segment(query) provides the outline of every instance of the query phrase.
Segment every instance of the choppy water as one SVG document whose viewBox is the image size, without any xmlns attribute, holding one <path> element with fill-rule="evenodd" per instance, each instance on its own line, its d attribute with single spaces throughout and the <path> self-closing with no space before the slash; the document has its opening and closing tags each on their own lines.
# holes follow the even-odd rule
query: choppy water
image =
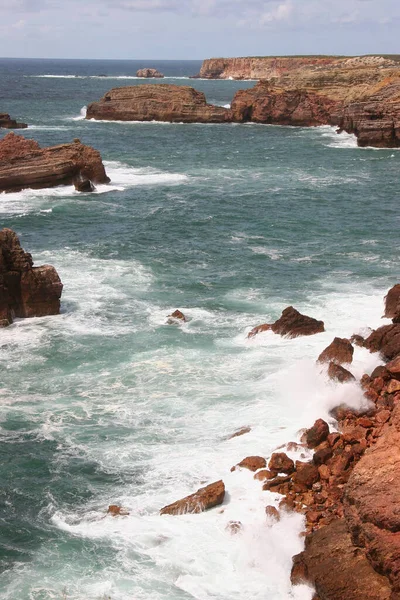
<svg viewBox="0 0 400 600">
<path fill-rule="evenodd" d="M 269 455 L 277 446 L 296 437 L 296 432 L 342 399 L 356 405 L 362 398 L 357 384 L 333 385 L 314 365 L 315 358 L 335 335 L 349 335 L 380 323 L 383 293 L 398 280 L 399 172 L 400 152 L 357 148 L 352 136 L 338 135 L 329 127 L 310 129 L 248 125 L 189 125 L 84 122 L 83 107 L 113 86 L 141 83 L 132 78 L 140 65 L 164 69 L 170 83 L 188 84 L 182 77 L 199 71 L 199 63 L 157 63 L 74 61 L 5 61 L 0 61 L 0 108 L 33 126 L 23 133 L 44 145 L 79 139 L 100 149 L 112 182 L 91 195 L 79 195 L 70 187 L 0 196 L 1 226 L 14 228 L 37 263 L 54 263 L 65 285 L 61 316 L 20 321 L 0 333 L 0 513 L 0 596 L 6 600 L 243 600 L 311 600 L 309 588 L 291 588 L 288 577 L 292 555 L 302 549 L 300 516 L 287 514 L 277 525 L 266 521 L 264 507 L 280 497 L 263 491 L 248 472 L 230 472 L 230 467 L 249 454 Z M 255 324 L 276 319 L 288 304 L 325 321 L 327 333 L 289 341 L 268 333 L 247 341 L 246 334 Z M 204 514 L 160 518 L 159 508 L 218 478 L 224 479 L 228 492 L 224 506 Z M 252 82 L 194 81 L 212 103 L 229 104 L 235 91 Z M 357 347 L 352 371 L 358 376 L 378 363 L 378 358 Z M 165 316 L 178 307 L 191 319 L 183 326 L 167 326 Z M 122 519 L 104 516 L 109 503 L 123 504 L 131 513 Z M 243 532 L 233 537 L 225 527 L 230 520 L 242 521 Z M 250 434 L 228 440 L 228 436 L 241 426 L 252 426 Z"/>
</svg>

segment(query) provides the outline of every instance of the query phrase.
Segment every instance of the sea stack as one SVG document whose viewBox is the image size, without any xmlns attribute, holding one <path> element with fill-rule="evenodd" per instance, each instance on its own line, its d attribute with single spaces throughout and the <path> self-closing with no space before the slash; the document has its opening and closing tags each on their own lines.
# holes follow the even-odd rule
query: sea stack
<svg viewBox="0 0 400 600">
<path fill-rule="evenodd" d="M 207 104 L 205 95 L 191 87 L 165 84 L 143 84 L 112 89 L 103 96 L 100 101 L 91 103 L 87 109 L 86 119 L 124 121 L 154 121 L 196 123 L 222 123 L 231 121 L 231 115 L 230 111 L 222 107 Z"/>
<path fill-rule="evenodd" d="M 142 78 L 164 78 L 164 75 L 156 69 L 152 68 L 145 68 L 143 69 L 139 69 L 136 74 L 137 77 Z"/>
<path fill-rule="evenodd" d="M 28 188 L 44 188 L 62 185 L 69 185 L 84 180 L 88 180 L 93 183 L 106 183 L 110 181 L 106 174 L 100 153 L 91 147 L 84 145 L 77 139 L 72 143 L 43 148 L 35 141 L 26 139 L 13 133 L 8 133 L 0 142 L 0 192 L 13 192 Z M 88 191 L 87 185 L 84 191 Z"/>
</svg>

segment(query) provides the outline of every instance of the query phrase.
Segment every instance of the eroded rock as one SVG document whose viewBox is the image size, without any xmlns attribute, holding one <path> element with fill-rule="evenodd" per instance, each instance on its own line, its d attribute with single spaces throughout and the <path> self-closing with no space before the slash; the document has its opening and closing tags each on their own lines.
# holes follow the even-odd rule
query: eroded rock
<svg viewBox="0 0 400 600">
<path fill-rule="evenodd" d="M 351 363 L 353 359 L 354 348 L 349 340 L 345 338 L 341 338 L 335 337 L 331 344 L 320 354 L 317 360 L 321 363 L 328 363 L 332 362 L 340 365 L 344 363 Z"/>
<path fill-rule="evenodd" d="M 162 508 L 160 514 L 180 515 L 188 513 L 199 513 L 219 505 L 223 502 L 225 494 L 225 486 L 222 480 L 220 480 L 205 487 L 201 488 L 194 493 L 184 498 Z"/>
</svg>

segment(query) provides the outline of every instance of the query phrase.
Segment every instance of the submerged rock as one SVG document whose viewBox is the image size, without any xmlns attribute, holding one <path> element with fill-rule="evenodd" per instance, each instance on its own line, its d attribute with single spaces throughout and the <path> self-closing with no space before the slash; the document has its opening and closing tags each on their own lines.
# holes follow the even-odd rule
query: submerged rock
<svg viewBox="0 0 400 600">
<path fill-rule="evenodd" d="M 19 191 L 26 188 L 38 189 L 62 185 L 72 185 L 76 179 L 87 180 L 96 183 L 106 183 L 110 181 L 106 174 L 100 154 L 94 149 L 83 144 L 77 139 L 72 143 L 55 146 L 41 149 L 36 141 L 26 139 L 13 133 L 8 133 L 0 142 L 0 192 L 6 192 Z"/>
<path fill-rule="evenodd" d="M 196 492 L 161 509 L 160 514 L 180 515 L 188 513 L 199 513 L 219 505 L 223 502 L 225 494 L 225 486 L 222 480 L 218 481 L 200 489 Z"/>
<path fill-rule="evenodd" d="M 245 468 L 249 470 L 254 472 L 260 469 L 264 469 L 266 466 L 266 462 L 265 458 L 258 456 L 249 456 L 244 459 L 239 463 L 231 468 L 231 471 L 233 471 L 237 468 Z"/>
<path fill-rule="evenodd" d="M 113 517 L 120 516 L 127 516 L 130 514 L 128 510 L 118 505 L 110 505 L 107 510 L 107 514 L 111 514 Z"/>
<path fill-rule="evenodd" d="M 187 322 L 187 318 L 186 317 L 181 311 L 177 309 L 170 315 L 168 315 L 168 319 L 167 323 L 170 324 L 175 324 L 179 322 Z"/>
<path fill-rule="evenodd" d="M 328 375 L 331 380 L 336 381 L 343 383 L 351 381 L 355 381 L 354 375 L 349 371 L 340 365 L 334 362 L 330 362 L 328 369 Z"/>
<path fill-rule="evenodd" d="M 49 265 L 45 265 L 38 267 L 33 267 L 33 261 L 31 255 L 23 250 L 16 234 L 10 229 L 2 229 L 0 233 L 0 326 L 7 326 L 13 322 L 14 317 L 39 317 L 60 314 L 60 300 L 63 286 L 55 268 Z"/>
<path fill-rule="evenodd" d="M 238 437 L 239 437 L 248 433 L 251 432 L 251 428 L 249 427 L 243 427 L 241 428 L 232 434 L 227 437 L 228 440 L 231 439 Z"/>
</svg>

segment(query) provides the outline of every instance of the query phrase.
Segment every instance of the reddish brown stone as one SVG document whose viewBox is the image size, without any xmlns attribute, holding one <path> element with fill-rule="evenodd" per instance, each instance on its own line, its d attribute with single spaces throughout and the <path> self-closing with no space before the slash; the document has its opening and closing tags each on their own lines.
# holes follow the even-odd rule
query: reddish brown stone
<svg viewBox="0 0 400 600">
<path fill-rule="evenodd" d="M 6 326 L 12 323 L 14 317 L 38 317 L 59 314 L 60 310 L 60 299 L 63 286 L 54 267 L 47 265 L 39 267 L 34 267 L 31 255 L 23 251 L 16 233 L 9 229 L 2 229 L 0 233 L 0 326 Z"/>
<path fill-rule="evenodd" d="M 286 490 L 286 484 L 288 484 L 291 478 L 291 476 L 287 475 L 289 476 L 278 476 L 266 482 L 263 486 L 263 490 L 266 491 L 270 491 L 272 490 L 279 493 L 287 493 L 283 490 Z"/>
<path fill-rule="evenodd" d="M 10 117 L 10 115 L 6 113 L 0 113 L 0 128 L 11 129 L 24 129 L 28 127 L 28 125 L 27 124 L 18 122 Z"/>
<path fill-rule="evenodd" d="M 219 505 L 223 502 L 225 494 L 225 486 L 222 480 L 218 481 L 200 489 L 195 493 L 162 508 L 160 514 L 180 515 L 187 513 L 199 513 Z"/>
<path fill-rule="evenodd" d="M 343 383 L 351 381 L 355 381 L 355 378 L 350 371 L 339 365 L 331 361 L 328 368 L 328 375 L 331 380 Z"/>
<path fill-rule="evenodd" d="M 386 365 L 386 369 L 390 376 L 395 378 L 399 380 L 400 378 L 400 356 L 391 361 Z"/>
<path fill-rule="evenodd" d="M 265 510 L 267 517 L 268 517 L 275 521 L 280 521 L 280 516 L 279 512 L 276 508 L 276 507 L 269 505 L 270 506 L 266 506 Z"/>
<path fill-rule="evenodd" d="M 328 480 L 331 474 L 329 467 L 327 465 L 323 464 L 318 467 L 318 471 L 319 475 L 322 480 Z"/>
<path fill-rule="evenodd" d="M 394 324 L 381 327 L 373 332 L 365 341 L 365 347 L 367 348 L 372 352 L 380 352 L 386 360 L 391 361 L 400 354 L 400 324 Z"/>
<path fill-rule="evenodd" d="M 397 379 L 393 379 L 389 381 L 389 382 L 386 389 L 387 393 L 391 394 L 400 391 L 400 381 L 396 380 Z"/>
<path fill-rule="evenodd" d="M 326 440 L 329 434 L 329 427 L 327 423 L 321 419 L 318 419 L 311 428 L 307 430 L 306 435 L 306 443 L 309 448 L 314 448 Z"/>
<path fill-rule="evenodd" d="M 177 309 L 172 314 L 168 315 L 168 324 L 174 324 L 180 321 L 182 322 L 186 322 L 188 320 L 185 316 L 181 311 Z"/>
<path fill-rule="evenodd" d="M 390 419 L 391 413 L 389 410 L 382 410 L 377 413 L 375 418 L 377 423 L 383 424 L 387 422 Z"/>
<path fill-rule="evenodd" d="M 333 452 L 332 448 L 326 448 L 318 450 L 314 453 L 313 458 L 313 463 L 317 466 L 321 465 L 327 462 L 332 456 Z"/>
<path fill-rule="evenodd" d="M 308 487 L 306 488 L 311 488 L 314 483 L 318 481 L 319 477 L 319 472 L 317 467 L 312 463 L 306 462 L 296 461 L 295 465 L 296 471 L 292 478 L 294 483 L 298 485 Z"/>
<path fill-rule="evenodd" d="M 233 439 L 233 438 L 241 436 L 250 432 L 252 428 L 248 427 L 242 427 L 242 428 L 238 430 L 226 438 L 229 439 Z"/>
<path fill-rule="evenodd" d="M 126 509 L 118 505 L 110 505 L 108 508 L 107 513 L 112 515 L 113 517 L 118 516 L 126 516 L 130 514 Z"/>
<path fill-rule="evenodd" d="M 399 322 L 400 316 L 400 284 L 396 284 L 395 286 L 391 288 L 385 298 L 385 311 L 384 316 L 393 320 L 393 322 Z"/>
<path fill-rule="evenodd" d="M 106 183 L 110 181 L 106 174 L 99 152 L 88 146 L 83 145 L 79 140 L 66 144 L 41 149 L 37 143 L 9 132 L 0 142 L 0 192 L 6 192 L 19 191 L 25 188 L 45 188 L 55 186 L 73 184 L 76 179 L 86 179 L 96 183 Z"/>
<path fill-rule="evenodd" d="M 266 466 L 266 461 L 263 457 L 255 456 L 249 456 L 244 459 L 238 464 L 231 468 L 231 471 L 233 471 L 237 468 L 245 468 L 250 470 L 254 472 L 260 469 L 264 469 Z"/>
<path fill-rule="evenodd" d="M 354 349 L 351 343 L 348 339 L 335 337 L 333 341 L 319 356 L 317 360 L 322 363 L 328 363 L 333 362 L 337 364 L 350 363 L 352 362 L 353 358 Z"/>
<path fill-rule="evenodd" d="M 293 473 L 294 469 L 294 462 L 284 453 L 273 453 L 270 460 L 268 465 L 268 469 L 276 473 L 284 473 L 289 474 Z"/>
<path fill-rule="evenodd" d="M 255 479 L 261 481 L 263 481 L 267 479 L 271 479 L 276 475 L 270 471 L 266 469 L 263 469 L 255 473 L 254 478 Z"/>
</svg>

